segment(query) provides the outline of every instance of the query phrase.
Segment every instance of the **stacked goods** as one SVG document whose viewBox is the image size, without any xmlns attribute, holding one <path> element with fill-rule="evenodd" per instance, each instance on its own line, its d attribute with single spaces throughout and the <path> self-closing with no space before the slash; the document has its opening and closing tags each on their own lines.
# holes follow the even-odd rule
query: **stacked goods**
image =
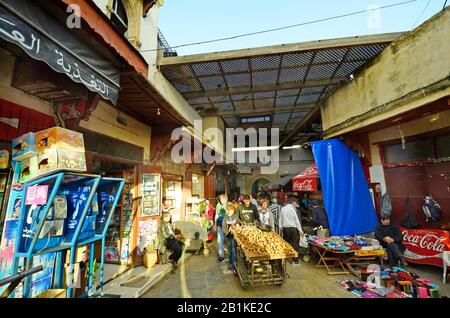
<svg viewBox="0 0 450 318">
<path fill-rule="evenodd" d="M 295 250 L 286 242 L 279 236 L 273 232 L 269 232 L 263 231 L 255 227 L 242 227 L 244 228 L 235 229 L 234 233 L 239 241 L 242 243 L 244 249 L 251 254 L 256 255 L 265 255 L 296 254 Z"/>
<path fill-rule="evenodd" d="M 53 127 L 34 133 L 31 132 L 17 138 L 12 141 L 12 159 L 20 164 L 16 166 L 19 170 L 19 181 L 24 182 L 37 176 L 60 170 L 66 170 L 80 172 L 86 171 L 86 164 L 83 134 L 60 127 Z"/>
<path fill-rule="evenodd" d="M 36 133 L 36 145 L 38 168 L 38 174 L 40 175 L 58 170 L 66 170 L 82 172 L 86 171 L 86 165 L 83 135 L 80 133 L 59 127 L 53 127 Z"/>
</svg>

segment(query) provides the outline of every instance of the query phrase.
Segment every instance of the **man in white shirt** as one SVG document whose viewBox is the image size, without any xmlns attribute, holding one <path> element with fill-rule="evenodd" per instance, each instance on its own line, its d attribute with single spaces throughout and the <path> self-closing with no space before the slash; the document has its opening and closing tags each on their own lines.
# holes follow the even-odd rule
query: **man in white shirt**
<svg viewBox="0 0 450 318">
<path fill-rule="evenodd" d="M 299 243 L 300 237 L 304 235 L 302 229 L 296 210 L 299 205 L 295 198 L 290 198 L 288 204 L 281 209 L 280 214 L 279 223 L 279 227 L 282 232 L 283 239 L 287 242 L 298 252 L 299 247 Z M 298 257 L 292 260 L 294 266 L 298 265 Z"/>
</svg>

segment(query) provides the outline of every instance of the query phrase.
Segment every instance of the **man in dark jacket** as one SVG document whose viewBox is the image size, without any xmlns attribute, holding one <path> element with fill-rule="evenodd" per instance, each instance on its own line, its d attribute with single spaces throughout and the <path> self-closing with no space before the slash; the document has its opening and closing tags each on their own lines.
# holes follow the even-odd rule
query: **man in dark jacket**
<svg viewBox="0 0 450 318">
<path fill-rule="evenodd" d="M 406 249 L 402 242 L 402 235 L 399 227 L 390 223 L 390 218 L 387 216 L 382 216 L 381 220 L 381 224 L 378 225 L 375 231 L 375 235 L 376 239 L 380 241 L 382 246 L 387 249 L 388 255 L 388 262 L 390 267 L 397 266 L 399 261 L 401 267 L 408 266 L 404 258 L 403 253 Z"/>
<path fill-rule="evenodd" d="M 312 203 L 312 223 L 313 227 L 318 227 L 322 226 L 322 228 L 327 229 L 329 228 L 328 220 L 326 215 L 325 210 L 319 200 L 314 200 L 310 203 Z"/>
</svg>

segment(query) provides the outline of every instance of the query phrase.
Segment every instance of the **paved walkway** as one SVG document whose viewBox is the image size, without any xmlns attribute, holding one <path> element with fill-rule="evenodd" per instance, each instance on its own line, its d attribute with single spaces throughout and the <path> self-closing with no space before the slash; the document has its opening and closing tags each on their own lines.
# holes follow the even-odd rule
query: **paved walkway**
<svg viewBox="0 0 450 318">
<path fill-rule="evenodd" d="M 174 273 L 169 276 L 158 284 L 154 286 L 141 297 L 149 298 L 203 298 L 207 297 L 218 298 L 248 298 L 257 297 L 261 298 L 268 297 L 291 298 L 354 298 L 354 295 L 338 286 L 335 281 L 344 276 L 331 276 L 324 273 L 322 269 L 315 269 L 312 263 L 306 263 L 302 262 L 301 265 L 294 267 L 288 264 L 288 273 L 290 276 L 282 286 L 266 286 L 251 288 L 244 290 L 240 287 L 239 279 L 226 269 L 226 261 L 219 263 L 217 259 L 217 255 L 214 250 L 210 255 L 206 256 L 198 255 L 193 256 Z"/>
<path fill-rule="evenodd" d="M 268 297 L 281 298 L 356 298 L 356 296 L 338 286 L 336 282 L 341 278 L 357 279 L 353 276 L 339 275 L 327 275 L 325 269 L 315 268 L 313 259 L 309 264 L 301 261 L 300 265 L 295 267 L 288 265 L 288 271 L 289 277 L 282 286 L 266 286 L 251 288 L 244 290 L 240 287 L 239 279 L 226 269 L 227 260 L 219 264 L 214 244 L 210 248 L 212 252 L 207 256 L 197 255 L 193 256 L 183 264 L 177 270 L 166 277 L 141 296 L 147 298 L 203 298 L 207 297 L 216 298 L 251 298 L 255 297 L 262 298 Z M 439 283 L 441 295 L 450 296 L 450 282 L 442 285 L 442 269 L 437 267 L 411 264 L 407 269 L 425 278 L 431 279 Z"/>
</svg>

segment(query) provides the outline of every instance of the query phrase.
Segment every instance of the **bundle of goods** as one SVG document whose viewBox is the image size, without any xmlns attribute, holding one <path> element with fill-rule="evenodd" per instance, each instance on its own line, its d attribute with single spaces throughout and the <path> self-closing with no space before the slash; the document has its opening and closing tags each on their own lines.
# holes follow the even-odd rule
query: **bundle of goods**
<svg viewBox="0 0 450 318">
<path fill-rule="evenodd" d="M 245 250 L 254 255 L 263 255 L 267 254 L 271 255 L 290 254 L 296 253 L 294 249 L 278 235 L 273 232 L 269 232 L 263 231 L 256 227 L 247 226 L 233 230 L 236 237 L 242 244 Z"/>
<path fill-rule="evenodd" d="M 382 283 L 378 287 L 373 283 L 360 280 L 354 280 L 342 279 L 337 282 L 340 286 L 346 289 L 359 297 L 366 298 L 440 298 L 439 285 L 433 281 L 421 278 L 417 274 L 409 272 L 399 267 L 394 267 L 391 269 L 381 269 L 379 273 Z M 374 272 L 366 271 L 367 275 Z"/>
<path fill-rule="evenodd" d="M 18 166 L 20 183 L 36 177 L 45 175 L 49 173 L 64 170 L 78 172 L 82 172 L 86 171 L 86 164 L 84 143 L 83 136 L 81 133 L 58 127 L 54 127 L 34 133 L 31 132 L 12 140 L 12 160 L 19 163 Z"/>
<path fill-rule="evenodd" d="M 382 251 L 382 248 L 377 240 L 372 239 L 368 238 L 364 238 L 359 236 L 341 236 L 321 237 L 309 235 L 307 236 L 308 242 L 319 245 L 323 246 L 331 250 L 337 251 L 341 251 L 345 252 L 350 250 L 361 251 L 373 251 L 378 250 Z"/>
</svg>

